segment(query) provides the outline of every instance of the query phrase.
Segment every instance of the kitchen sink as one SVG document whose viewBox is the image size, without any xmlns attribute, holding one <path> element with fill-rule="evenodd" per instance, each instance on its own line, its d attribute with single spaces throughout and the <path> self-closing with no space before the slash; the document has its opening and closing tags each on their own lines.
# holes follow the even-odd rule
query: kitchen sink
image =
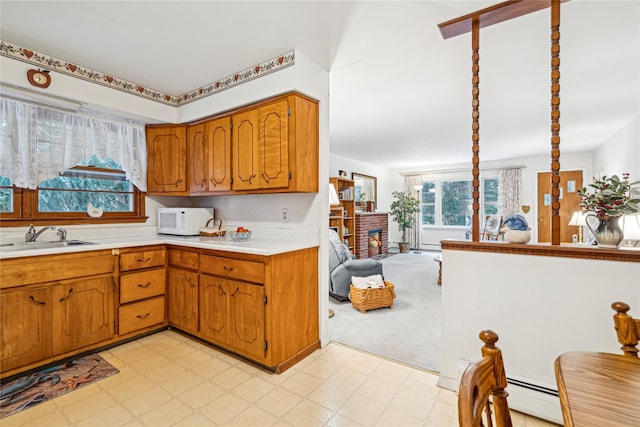
<svg viewBox="0 0 640 427">
<path fill-rule="evenodd" d="M 71 247 L 85 245 L 90 245 L 97 244 L 93 242 L 79 240 L 66 240 L 66 241 L 26 242 L 21 242 L 5 244 L 0 245 L 0 251 L 18 251 L 23 250 L 46 249 L 54 248 Z"/>
</svg>

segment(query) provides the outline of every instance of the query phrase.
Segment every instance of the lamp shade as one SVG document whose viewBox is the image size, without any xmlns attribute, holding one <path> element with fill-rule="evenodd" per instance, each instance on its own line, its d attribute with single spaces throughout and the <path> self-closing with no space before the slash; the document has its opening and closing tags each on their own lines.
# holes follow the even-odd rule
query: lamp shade
<svg viewBox="0 0 640 427">
<path fill-rule="evenodd" d="M 628 243 L 630 241 L 640 241 L 640 215 L 624 215 L 620 222 L 621 228 L 623 229 L 624 241 Z"/>
<path fill-rule="evenodd" d="M 336 206 L 340 204 L 340 202 L 335 186 L 331 183 L 329 183 L 329 205 L 332 206 Z"/>
<path fill-rule="evenodd" d="M 568 225 L 575 226 L 585 226 L 586 224 L 586 215 L 581 211 L 577 211 L 575 212 L 574 212 L 568 224 Z"/>
</svg>

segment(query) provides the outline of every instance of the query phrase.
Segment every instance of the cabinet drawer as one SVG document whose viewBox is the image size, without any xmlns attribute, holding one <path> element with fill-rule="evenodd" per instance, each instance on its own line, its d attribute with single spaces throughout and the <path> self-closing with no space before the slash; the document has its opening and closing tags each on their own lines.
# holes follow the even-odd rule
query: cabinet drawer
<svg viewBox="0 0 640 427">
<path fill-rule="evenodd" d="M 169 264 L 175 266 L 182 268 L 197 270 L 199 266 L 198 259 L 198 252 L 193 252 L 171 249 L 170 248 L 168 258 L 169 256 Z"/>
<path fill-rule="evenodd" d="M 165 249 L 155 249 L 153 250 L 142 251 L 130 253 L 125 253 L 120 255 L 120 271 L 126 271 L 160 266 L 164 266 L 165 262 Z"/>
<path fill-rule="evenodd" d="M 164 294 L 166 287 L 166 272 L 164 268 L 154 269 L 155 270 L 144 271 L 122 275 L 120 279 L 120 303 L 124 303 L 147 298 Z"/>
<path fill-rule="evenodd" d="M 80 277 L 113 273 L 117 264 L 117 258 L 109 251 L 94 251 L 60 255 L 55 254 L 23 258 L 0 260 L 0 269 L 1 273 L 0 288 L 6 288 L 25 285 L 58 281 Z"/>
<path fill-rule="evenodd" d="M 201 260 L 200 271 L 206 273 L 227 278 L 231 278 L 256 283 L 264 283 L 265 277 L 264 268 L 264 264 L 259 262 L 247 261 L 221 257 L 202 255 Z"/>
<path fill-rule="evenodd" d="M 165 299 L 164 296 L 155 298 L 124 306 L 119 307 L 119 335 L 124 335 L 131 332 L 161 323 L 165 320 Z"/>
</svg>

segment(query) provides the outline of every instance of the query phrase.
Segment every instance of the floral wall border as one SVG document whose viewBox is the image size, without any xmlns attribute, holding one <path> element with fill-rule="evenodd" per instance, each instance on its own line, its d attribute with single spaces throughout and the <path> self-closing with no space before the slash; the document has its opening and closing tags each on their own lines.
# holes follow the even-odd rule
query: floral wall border
<svg viewBox="0 0 640 427">
<path fill-rule="evenodd" d="M 0 39 L 0 55 L 27 63 L 43 69 L 58 72 L 104 86 L 172 106 L 178 107 L 236 86 L 283 69 L 295 64 L 295 51 L 290 51 L 277 57 L 248 68 L 196 89 L 177 96 L 168 94 L 122 79 L 93 70 L 44 54 L 21 47 Z"/>
</svg>

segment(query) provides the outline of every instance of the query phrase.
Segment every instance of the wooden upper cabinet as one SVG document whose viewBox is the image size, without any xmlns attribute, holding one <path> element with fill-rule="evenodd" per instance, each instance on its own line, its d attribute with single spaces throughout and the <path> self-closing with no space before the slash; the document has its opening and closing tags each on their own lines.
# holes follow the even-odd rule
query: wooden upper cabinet
<svg viewBox="0 0 640 427">
<path fill-rule="evenodd" d="M 190 172 L 189 189 L 191 194 L 227 191 L 231 190 L 231 118 L 229 116 L 190 126 L 188 130 L 189 148 L 188 153 L 190 165 Z"/>
<path fill-rule="evenodd" d="M 289 171 L 288 142 L 289 144 L 288 121 L 289 117 L 288 112 L 288 103 L 286 99 L 275 103 L 259 108 L 258 113 L 258 140 L 259 178 L 260 188 L 277 188 L 288 187 Z"/>
<path fill-rule="evenodd" d="M 192 194 L 197 195 L 223 192 L 237 193 L 317 192 L 319 187 L 318 176 L 319 167 L 318 102 L 294 92 L 266 100 L 188 125 L 172 126 L 147 126 L 148 176 L 148 193 L 181 196 Z"/>
<path fill-rule="evenodd" d="M 259 169 L 258 142 L 258 110 L 251 110 L 233 115 L 232 120 L 233 125 L 232 140 L 233 164 L 233 190 L 244 190 L 259 189 L 259 183 L 258 177 Z"/>
<path fill-rule="evenodd" d="M 319 187 L 318 180 L 319 143 L 318 134 L 318 106 L 317 102 L 297 94 L 290 94 L 261 103 L 251 110 L 240 111 L 232 117 L 233 130 L 232 137 L 233 178 L 232 190 L 237 191 L 252 190 L 257 193 L 268 192 L 317 192 Z"/>
<path fill-rule="evenodd" d="M 187 195 L 187 147 L 186 126 L 160 126 L 158 127 L 147 127 L 146 131 L 147 145 L 147 192 L 177 195 Z"/>
</svg>

